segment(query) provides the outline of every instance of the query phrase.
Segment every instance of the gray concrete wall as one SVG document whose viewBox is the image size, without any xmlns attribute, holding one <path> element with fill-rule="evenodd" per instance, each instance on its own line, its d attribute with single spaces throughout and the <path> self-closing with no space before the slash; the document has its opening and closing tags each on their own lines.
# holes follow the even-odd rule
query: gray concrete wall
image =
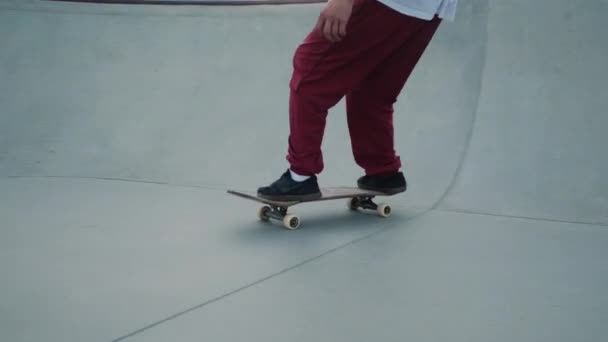
<svg viewBox="0 0 608 342">
<path fill-rule="evenodd" d="M 410 186 L 407 193 L 387 200 L 395 209 L 390 220 L 348 211 L 340 201 L 294 207 L 303 219 L 303 229 L 288 232 L 255 219 L 256 204 L 224 194 L 227 188 L 251 190 L 274 179 L 286 168 L 288 84 L 293 50 L 314 24 L 322 5 L 215 8 L 73 4 L 27 0 L 0 1 L 0 341 L 267 341 L 468 341 L 593 342 L 607 340 L 608 302 L 608 200 L 606 138 L 606 23 L 607 1 L 461 1 L 456 22 L 443 24 L 405 89 L 396 108 L 396 146 L 402 158 Z M 320 177 L 321 185 L 352 185 L 361 173 L 352 160 L 342 102 L 330 114 L 324 148 L 327 168 Z"/>
</svg>

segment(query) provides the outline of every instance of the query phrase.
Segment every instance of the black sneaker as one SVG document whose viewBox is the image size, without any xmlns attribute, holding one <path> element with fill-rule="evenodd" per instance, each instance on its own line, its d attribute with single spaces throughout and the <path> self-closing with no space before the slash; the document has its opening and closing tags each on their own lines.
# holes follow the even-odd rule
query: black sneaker
<svg viewBox="0 0 608 342">
<path fill-rule="evenodd" d="M 376 191 L 392 195 L 401 192 L 405 192 L 407 187 L 407 183 L 405 178 L 402 172 L 397 172 L 385 175 L 370 176 L 366 175 L 358 179 L 358 187 L 362 189 L 367 190 Z"/>
<path fill-rule="evenodd" d="M 294 181 L 291 177 L 289 168 L 280 178 L 268 186 L 259 188 L 258 191 L 258 196 L 266 199 L 278 201 L 301 201 L 318 199 L 322 195 L 317 182 L 317 177 L 313 175 L 305 181 L 299 182 Z"/>
</svg>

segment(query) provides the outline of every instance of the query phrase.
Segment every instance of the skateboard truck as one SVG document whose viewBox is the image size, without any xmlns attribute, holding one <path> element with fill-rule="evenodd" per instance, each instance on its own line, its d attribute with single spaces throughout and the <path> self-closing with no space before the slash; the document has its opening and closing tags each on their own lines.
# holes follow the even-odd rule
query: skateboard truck
<svg viewBox="0 0 608 342">
<path fill-rule="evenodd" d="M 280 221 L 282 221 L 284 226 L 289 229 L 295 229 L 299 228 L 300 224 L 300 218 L 296 215 L 287 213 L 288 208 L 286 207 L 275 205 L 265 205 L 260 208 L 258 212 L 258 217 L 263 221 L 269 221 L 271 218 Z"/>
<path fill-rule="evenodd" d="M 359 208 L 371 210 L 376 210 L 380 216 L 386 217 L 390 216 L 392 210 L 390 206 L 386 204 L 376 204 L 373 200 L 374 196 L 366 196 L 362 197 L 354 197 L 350 199 L 347 203 L 348 208 L 354 211 Z"/>
</svg>

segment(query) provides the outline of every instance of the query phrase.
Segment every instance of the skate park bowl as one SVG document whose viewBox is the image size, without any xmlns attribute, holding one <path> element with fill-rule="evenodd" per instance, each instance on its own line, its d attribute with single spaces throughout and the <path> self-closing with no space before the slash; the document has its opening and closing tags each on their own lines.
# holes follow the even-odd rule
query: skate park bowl
<svg viewBox="0 0 608 342">
<path fill-rule="evenodd" d="M 454 22 L 444 22 L 395 104 L 395 145 L 403 163 L 409 189 L 403 194 L 382 199 L 394 208 L 391 218 L 349 211 L 342 200 L 294 206 L 303 221 L 300 229 L 291 231 L 256 219 L 257 204 L 226 194 L 226 189 L 253 190 L 274 180 L 286 169 L 289 82 L 294 49 L 314 26 L 324 3 L 234 5 L 164 4 L 17 0 L 0 2 L 0 334 L 1 341 L 547 341 L 608 341 L 608 152 L 607 39 L 608 0 L 501 1 L 460 0 Z M 353 186 L 363 172 L 352 159 L 343 101 L 329 112 L 323 147 L 325 168 L 319 176 L 320 186 Z"/>
</svg>

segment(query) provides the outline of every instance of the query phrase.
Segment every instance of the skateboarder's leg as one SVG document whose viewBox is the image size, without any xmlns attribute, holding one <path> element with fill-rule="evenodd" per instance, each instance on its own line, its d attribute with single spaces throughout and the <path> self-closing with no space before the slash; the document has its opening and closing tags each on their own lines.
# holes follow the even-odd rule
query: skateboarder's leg
<svg viewBox="0 0 608 342">
<path fill-rule="evenodd" d="M 279 179 L 268 186 L 258 189 L 258 195 L 272 199 L 279 199 L 289 196 L 321 196 L 315 175 L 323 171 L 323 161 L 321 149 L 328 110 L 334 106 L 364 79 L 384 60 L 403 43 L 402 23 L 405 17 L 399 13 L 374 0 L 355 0 L 356 3 L 347 26 L 347 35 L 342 41 L 335 43 L 330 42 L 315 28 L 297 48 L 293 58 L 293 74 L 290 82 L 289 117 L 290 129 L 287 160 L 290 164 L 290 171 L 310 178 L 302 182 L 295 182 L 287 171 Z"/>
<path fill-rule="evenodd" d="M 360 85 L 347 95 L 347 120 L 351 137 L 351 143 L 354 157 L 357 164 L 363 168 L 367 176 L 359 180 L 364 183 L 362 187 L 382 187 L 382 176 L 385 176 L 386 187 L 403 188 L 405 184 L 405 180 L 402 174 L 398 172 L 402 165 L 394 147 L 393 107 L 406 82 L 432 38 L 440 23 L 440 19 L 435 18 L 431 21 L 412 20 L 409 24 L 413 26 L 410 37 L 367 77 Z"/>
<path fill-rule="evenodd" d="M 290 86 L 289 108 L 290 112 L 290 132 L 287 159 L 293 172 L 303 175 L 313 175 L 321 173 L 324 167 L 321 148 L 328 110 L 337 104 L 346 94 L 350 92 L 364 79 L 403 42 L 403 32 L 400 32 L 405 16 L 374 0 L 363 0 L 358 2 L 347 25 L 347 34 L 344 40 L 338 43 L 329 42 L 319 31 L 313 30 L 296 50 L 293 60 L 294 68 Z"/>
</svg>

